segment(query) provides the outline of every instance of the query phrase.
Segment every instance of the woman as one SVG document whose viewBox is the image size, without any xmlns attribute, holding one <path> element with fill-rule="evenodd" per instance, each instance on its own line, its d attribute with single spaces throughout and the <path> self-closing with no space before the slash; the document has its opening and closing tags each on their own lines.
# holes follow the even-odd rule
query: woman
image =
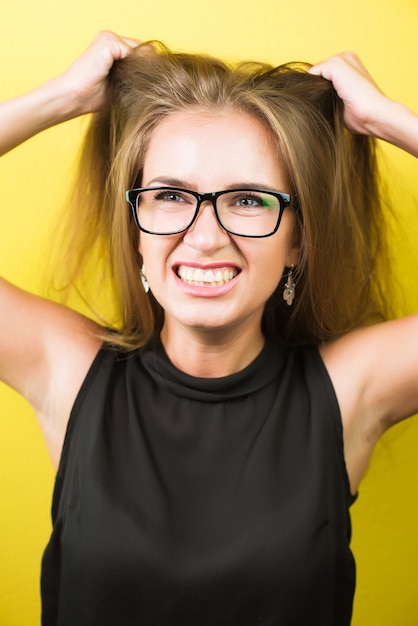
<svg viewBox="0 0 418 626">
<path fill-rule="evenodd" d="M 418 333 L 418 316 L 371 325 L 383 302 L 374 273 L 382 246 L 379 226 L 382 219 L 371 136 L 387 140 L 418 156 L 418 119 L 413 113 L 382 95 L 355 55 L 343 54 L 311 68 L 246 65 L 232 69 L 211 58 L 172 54 L 156 44 L 137 47 L 137 42 L 104 32 L 64 75 L 1 107 L 3 153 L 41 130 L 81 114 L 97 112 L 86 141 L 72 217 L 83 253 L 97 240 L 97 255 L 110 250 L 112 276 L 120 308 L 121 326 L 106 329 L 64 307 L 29 295 L 1 281 L 0 376 L 27 398 L 36 411 L 58 473 L 53 506 L 54 529 L 42 563 L 43 625 L 178 624 L 350 624 L 355 565 L 349 549 L 349 508 L 377 440 L 387 428 L 418 411 L 417 355 L 411 338 Z"/>
</svg>

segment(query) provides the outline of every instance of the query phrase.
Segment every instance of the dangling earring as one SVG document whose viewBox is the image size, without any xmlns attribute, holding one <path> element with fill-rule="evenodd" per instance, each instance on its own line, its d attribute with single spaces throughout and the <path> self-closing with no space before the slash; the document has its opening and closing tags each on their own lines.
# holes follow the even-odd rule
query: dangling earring
<svg viewBox="0 0 418 626">
<path fill-rule="evenodd" d="M 285 285 L 285 288 L 283 292 L 283 298 L 286 302 L 288 306 L 292 305 L 295 295 L 295 283 L 293 277 L 293 265 L 289 272 L 287 278 Z"/>
<path fill-rule="evenodd" d="M 140 273 L 141 280 L 145 293 L 148 293 L 150 288 L 149 285 L 145 272 L 145 268 L 144 263 L 141 268 Z"/>
</svg>

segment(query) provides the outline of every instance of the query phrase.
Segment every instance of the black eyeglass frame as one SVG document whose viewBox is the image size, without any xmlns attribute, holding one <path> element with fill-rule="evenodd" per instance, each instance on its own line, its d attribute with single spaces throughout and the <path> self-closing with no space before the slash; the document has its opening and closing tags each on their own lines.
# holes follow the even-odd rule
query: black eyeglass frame
<svg viewBox="0 0 418 626">
<path fill-rule="evenodd" d="M 287 193 L 263 189 L 253 188 L 241 188 L 237 189 L 233 188 L 214 192 L 202 193 L 178 187 L 164 186 L 156 187 L 135 188 L 126 191 L 126 201 L 129 203 L 135 223 L 139 230 L 148 234 L 160 236 L 167 236 L 179 234 L 187 231 L 193 224 L 196 220 L 202 203 L 207 201 L 212 204 L 217 221 L 224 230 L 230 234 L 237 236 L 249 238 L 265 238 L 273 235 L 279 228 L 285 208 L 290 207 L 296 210 L 298 209 L 297 196 Z M 238 192 L 264 193 L 272 195 L 279 200 L 280 210 L 279 209 L 276 225 L 272 231 L 263 235 L 247 235 L 238 233 L 229 229 L 223 224 L 218 212 L 217 203 L 217 199 L 223 195 L 232 192 Z M 140 224 L 136 207 L 137 199 L 140 194 L 147 191 L 163 191 L 166 190 L 186 193 L 194 196 L 197 202 L 195 212 L 190 222 L 186 227 L 176 231 L 172 231 L 165 233 L 160 233 L 146 229 Z"/>
</svg>

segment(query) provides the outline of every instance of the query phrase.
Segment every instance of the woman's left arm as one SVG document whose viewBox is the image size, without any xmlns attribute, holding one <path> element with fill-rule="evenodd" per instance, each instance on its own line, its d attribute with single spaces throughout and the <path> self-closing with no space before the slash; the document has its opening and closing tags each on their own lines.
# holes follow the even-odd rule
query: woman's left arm
<svg viewBox="0 0 418 626">
<path fill-rule="evenodd" d="M 418 313 L 403 318 L 373 325 L 353 331 L 342 337 L 320 347 L 323 359 L 331 377 L 340 405 L 344 423 L 348 427 L 360 421 L 370 437 L 378 437 L 389 427 L 413 415 L 418 412 Z"/>
<path fill-rule="evenodd" d="M 348 129 L 355 133 L 369 135 L 391 143 L 418 157 L 418 116 L 413 112 L 403 105 L 387 97 L 378 87 L 357 55 L 351 52 L 344 52 L 315 65 L 309 71 L 313 74 L 318 75 L 332 82 L 338 94 L 344 103 L 344 113 L 345 123 Z"/>
<path fill-rule="evenodd" d="M 321 355 L 332 382 L 340 408 L 344 434 L 344 445 L 345 459 L 351 485 L 352 493 L 356 492 L 366 469 L 375 445 L 384 432 L 392 426 L 418 412 L 418 313 L 403 318 L 374 325 L 353 331 L 342 337 L 319 347 Z"/>
<path fill-rule="evenodd" d="M 367 437 L 377 436 L 390 426 L 418 412 L 418 314 L 402 319 L 358 330 L 322 348 L 323 356 L 336 389 L 346 427 L 356 422 L 356 416 L 361 416 L 362 427 L 367 429 Z M 344 104 L 344 122 L 351 132 L 373 136 L 390 142 L 418 156 L 418 116 L 407 108 L 384 95 L 372 78 L 357 55 L 351 52 L 344 52 L 312 67 L 310 72 L 330 80 Z"/>
<path fill-rule="evenodd" d="M 418 412 L 418 313 L 404 318 L 357 330 L 321 347 L 321 354 L 334 386 L 340 407 L 344 430 L 344 444 L 347 467 L 353 492 L 357 490 L 377 440 L 389 427 Z M 357 56 L 350 52 L 344 52 L 312 67 L 310 72 L 331 81 L 344 104 L 344 121 L 350 131 L 379 138 L 395 145 L 418 157 L 418 116 L 406 107 L 383 94 Z"/>
</svg>

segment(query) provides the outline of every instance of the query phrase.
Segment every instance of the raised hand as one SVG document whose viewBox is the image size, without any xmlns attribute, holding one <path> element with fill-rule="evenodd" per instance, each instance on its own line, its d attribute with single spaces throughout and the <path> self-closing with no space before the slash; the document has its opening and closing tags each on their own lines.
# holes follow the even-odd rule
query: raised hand
<svg viewBox="0 0 418 626">
<path fill-rule="evenodd" d="M 388 99 L 379 88 L 357 55 L 352 52 L 343 52 L 313 66 L 309 71 L 313 74 L 318 75 L 332 82 L 335 89 L 340 97 L 344 102 L 345 121 L 347 128 L 354 132 L 364 134 L 374 134 L 370 126 L 373 122 L 378 108 L 382 107 Z"/>
<path fill-rule="evenodd" d="M 94 40 L 90 46 L 63 74 L 46 82 L 31 92 L 0 104 L 0 154 L 4 154 L 32 136 L 45 129 L 80 115 L 101 110 L 107 104 L 107 77 L 114 62 L 125 57 L 139 42 L 135 40 L 119 36 L 110 32 L 101 32 Z"/>
<path fill-rule="evenodd" d="M 140 42 L 136 40 L 119 36 L 111 32 L 103 31 L 97 35 L 87 50 L 60 76 L 55 80 L 68 90 L 72 97 L 76 114 L 83 114 L 97 111 L 107 104 L 107 77 L 114 62 L 125 57 L 133 47 L 137 46 Z"/>
<path fill-rule="evenodd" d="M 353 132 L 377 137 L 402 148 L 418 157 L 418 117 L 406 107 L 387 97 L 376 84 L 358 56 L 352 52 L 343 52 L 313 66 L 309 71 L 332 82 L 335 89 L 344 103 L 344 118 L 347 128 Z"/>
</svg>

